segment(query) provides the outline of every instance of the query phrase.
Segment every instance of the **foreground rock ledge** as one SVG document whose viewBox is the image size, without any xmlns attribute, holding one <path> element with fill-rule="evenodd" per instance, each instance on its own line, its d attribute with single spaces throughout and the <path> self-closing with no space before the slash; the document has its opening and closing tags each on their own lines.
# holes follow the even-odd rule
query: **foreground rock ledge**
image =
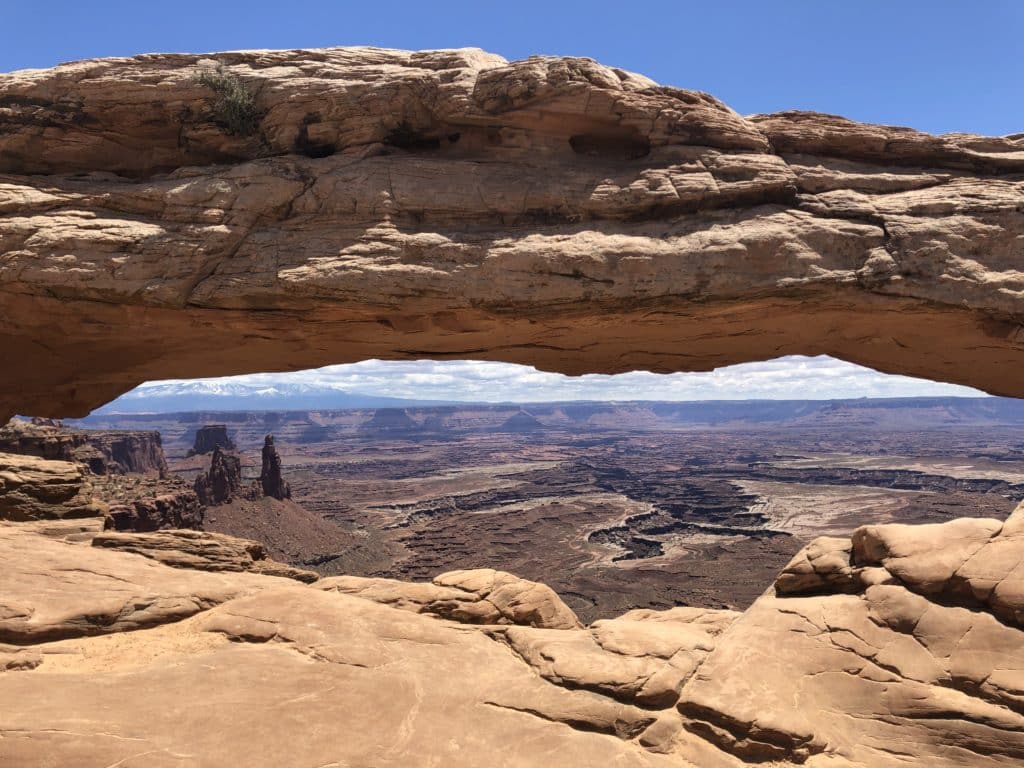
<svg viewBox="0 0 1024 768">
<path fill-rule="evenodd" d="M 823 538 L 804 548 L 769 591 L 743 614 L 707 609 L 638 610 L 580 628 L 547 588 L 493 571 L 456 571 L 428 585 L 346 577 L 306 584 L 273 575 L 220 569 L 225 557 L 165 558 L 155 539 L 183 548 L 176 532 L 121 535 L 144 555 L 103 546 L 105 539 L 76 521 L 0 522 L 0 566 L 6 582 L 0 600 L 0 701 L 17 703 L 0 709 L 0 764 L 7 766 L 264 766 L 299 765 L 589 766 L 596 765 L 732 768 L 753 764 L 815 768 L 959 767 L 1010 768 L 1024 759 L 1024 505 L 1005 521 L 968 519 L 927 526 L 882 525 L 860 528 L 850 540 Z M 502 624 L 480 624 L 487 614 Z"/>
<path fill-rule="evenodd" d="M 1024 232 L 1024 144 L 1020 137 L 936 136 L 805 112 L 743 117 L 707 94 L 673 88 L 585 59 L 534 58 L 512 63 L 478 50 L 410 52 L 358 48 L 148 56 L 83 62 L 0 75 L 0 344 L 12 365 L 0 372 L 0 421 L 13 412 L 78 416 L 145 380 L 293 369 L 372 358 L 482 358 L 525 363 L 569 373 L 696 370 L 795 353 L 832 355 L 883 370 L 963 383 L 999 394 L 1024 396 L 1024 291 L 1019 244 Z M 257 123 L 249 134 L 225 123 L 196 75 L 219 65 L 251 91 Z"/>
</svg>

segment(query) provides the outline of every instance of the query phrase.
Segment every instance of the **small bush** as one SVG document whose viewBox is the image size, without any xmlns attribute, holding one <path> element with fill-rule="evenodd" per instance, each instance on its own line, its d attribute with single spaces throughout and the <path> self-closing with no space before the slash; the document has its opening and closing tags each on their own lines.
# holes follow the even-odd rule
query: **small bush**
<svg viewBox="0 0 1024 768">
<path fill-rule="evenodd" d="M 203 70 L 196 78 L 197 83 L 212 90 L 216 96 L 214 104 L 214 114 L 217 121 L 225 126 L 229 133 L 242 136 L 249 136 L 256 132 L 259 122 L 259 116 L 256 108 L 254 95 L 240 78 L 226 70 L 221 64 L 214 69 Z"/>
</svg>

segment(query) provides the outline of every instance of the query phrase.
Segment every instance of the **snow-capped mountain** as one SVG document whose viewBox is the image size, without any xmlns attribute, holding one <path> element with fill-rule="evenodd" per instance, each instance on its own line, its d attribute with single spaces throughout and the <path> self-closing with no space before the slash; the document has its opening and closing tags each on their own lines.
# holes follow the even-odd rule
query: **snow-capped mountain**
<svg viewBox="0 0 1024 768">
<path fill-rule="evenodd" d="M 400 407 L 418 405 L 441 404 L 436 401 L 422 401 L 358 393 L 327 386 L 300 382 L 248 381 L 230 378 L 190 381 L 166 381 L 145 384 L 125 394 L 97 410 L 95 414 L 174 412 L 209 410 L 317 410 L 355 408 Z"/>
</svg>

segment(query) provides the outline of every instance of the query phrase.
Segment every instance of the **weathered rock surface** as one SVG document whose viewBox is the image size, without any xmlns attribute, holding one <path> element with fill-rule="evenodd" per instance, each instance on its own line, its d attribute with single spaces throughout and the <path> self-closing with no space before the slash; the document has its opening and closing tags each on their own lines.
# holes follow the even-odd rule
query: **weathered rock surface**
<svg viewBox="0 0 1024 768">
<path fill-rule="evenodd" d="M 56 424 L 29 424 L 27 430 L 12 423 L 0 431 L 0 439 L 18 450 L 17 454 L 0 453 L 0 519 L 19 521 L 103 516 L 107 528 L 131 531 L 153 531 L 165 528 L 201 528 L 205 510 L 198 497 L 178 479 L 168 476 L 158 433 L 104 432 L 93 434 L 66 429 Z M 67 460 L 43 460 L 40 456 L 67 456 Z M 118 453 L 117 446 L 125 449 L 126 453 Z M 115 449 L 101 451 L 97 446 Z M 137 470 L 144 474 L 126 474 Z"/>
<path fill-rule="evenodd" d="M 91 432 L 86 433 L 90 444 L 103 458 L 104 474 L 119 473 L 151 474 L 160 477 L 167 475 L 167 466 L 160 435 L 158 431 L 140 432 Z"/>
<path fill-rule="evenodd" d="M 722 637 L 684 690 L 678 705 L 687 729 L 748 760 L 787 760 L 816 765 L 877 765 L 926 763 L 933 766 L 1015 765 L 1024 759 L 1024 662 L 1020 596 L 1024 583 L 1024 505 L 1007 520 L 963 519 L 936 525 L 878 525 L 859 528 L 847 543 L 833 537 L 816 540 L 795 558 L 776 582 L 775 594 L 766 594 Z"/>
<path fill-rule="evenodd" d="M 153 533 L 107 533 L 96 535 L 92 540 L 92 546 L 125 551 L 144 556 L 173 567 L 213 571 L 248 572 L 290 578 L 309 583 L 318 580 L 318 574 L 269 559 L 263 545 L 257 542 L 214 532 L 186 530 L 166 530 Z"/>
<path fill-rule="evenodd" d="M 656 709 L 671 707 L 678 699 L 682 687 L 715 644 L 715 640 L 740 615 L 733 611 L 686 608 L 677 608 L 664 611 L 634 610 L 616 619 L 596 621 L 587 631 L 569 632 L 513 627 L 495 633 L 544 678 L 573 689 L 592 690 L 625 702 Z"/>
<path fill-rule="evenodd" d="M 317 586 L 322 589 L 350 594 L 394 607 L 470 624 L 519 625 L 559 630 L 580 628 L 580 622 L 572 610 L 546 585 L 520 578 L 508 573 L 491 569 L 472 569 L 441 574 L 430 583 L 415 583 L 383 578 L 370 578 L 347 576 L 324 578 Z"/>
<path fill-rule="evenodd" d="M 625 766 L 680 766 L 679 760 L 639 748 L 636 739 L 655 719 L 653 714 L 591 693 L 568 691 L 545 682 L 506 649 L 482 633 L 351 597 L 298 587 L 266 589 L 177 624 L 149 631 L 142 647 L 126 645 L 131 635 L 41 645 L 42 661 L 34 670 L 0 674 L 0 696 L 21 703 L 0 713 L 5 736 L 0 742 L 0 760 L 9 765 L 31 765 L 42 755 L 68 768 L 141 761 L 148 766 L 418 765 L 471 766 L 595 765 L 606 761 Z M 229 711 L 230 727 L 210 727 L 222 722 Z"/>
<path fill-rule="evenodd" d="M 94 497 L 92 486 L 79 464 L 67 461 L 49 460 L 27 455 L 0 453 L 0 520 L 20 521 L 71 518 L 102 517 L 108 508 Z"/>
<path fill-rule="evenodd" d="M 150 56 L 82 62 L 0 76 L 0 288 L 6 313 L 0 344 L 21 365 L 0 375 L 0 413 L 81 414 L 144 380 L 310 367 L 371 358 L 463 357 L 509 360 L 570 373 L 699 369 L 795 353 L 832 355 L 885 370 L 973 385 L 998 394 L 1024 395 L 1024 294 L 1017 241 L 1024 230 L 1024 139 L 932 135 L 808 112 L 742 117 L 709 95 L 670 87 L 584 59 L 535 58 L 512 63 L 478 50 L 411 52 L 359 48 Z M 258 124 L 249 136 L 230 129 L 214 111 L 214 95 L 195 76 L 218 63 L 252 93 Z"/>
<path fill-rule="evenodd" d="M 193 490 L 183 487 L 183 483 L 167 482 L 149 486 L 135 487 L 132 493 L 126 494 L 119 499 L 111 499 L 107 493 L 101 491 L 101 498 L 108 499 L 107 528 L 112 530 L 144 532 L 168 529 L 201 529 L 206 512 L 205 507 Z"/>
<path fill-rule="evenodd" d="M 741 117 L 708 95 L 671 88 L 588 60 L 540 58 L 511 63 L 476 50 L 411 53 L 368 48 L 104 59 L 0 76 L 0 346 L 17 364 L 0 373 L 0 413 L 77 415 L 148 379 L 300 368 L 371 358 L 461 357 L 508 360 L 571 373 L 691 370 L 794 353 L 825 353 L 885 370 L 968 384 L 1000 394 L 1024 395 L 1024 280 L 1019 263 L 1024 224 L 1024 139 L 926 134 L 805 112 Z M 427 585 L 301 583 L 249 571 L 263 561 L 241 545 L 184 533 L 117 539 L 69 519 L 96 512 L 78 466 L 0 453 L 0 517 L 34 522 L 0 523 L 0 702 L 0 763 L 7 765 L 539 765 L 736 766 L 752 762 L 827 768 L 1014 766 L 1024 761 L 1024 515 L 920 527 L 868 526 L 847 541 L 819 539 L 794 559 L 776 585 L 741 616 L 708 612 L 632 615 L 581 629 L 540 586 L 497 572 L 456 572 Z M 232 128 L 196 75 L 218 63 L 253 96 L 255 130 Z M 264 453 L 263 492 L 284 493 L 283 479 Z M 211 728 L 228 711 L 232 728 Z"/>
<path fill-rule="evenodd" d="M 209 573 L 170 567 L 140 555 L 89 546 L 88 541 L 70 541 L 62 531 L 57 537 L 46 535 L 34 524 L 7 524 L 0 525 L 0 570 L 4 575 L 4 588 L 0 598 L 0 643 L 23 645 L 64 638 L 116 633 L 172 622 L 266 585 L 266 578 L 275 584 L 288 584 L 287 580 L 245 573 Z"/>
<path fill-rule="evenodd" d="M 1003 622 L 1024 628 L 1024 594 L 1021 582 L 1024 576 L 1024 512 L 1023 504 L 1004 522 L 981 518 L 963 518 L 940 524 L 922 525 L 895 524 L 864 526 L 856 530 L 849 541 L 828 537 L 819 538 L 799 553 L 776 580 L 776 592 L 781 595 L 798 595 L 825 592 L 860 592 L 874 585 L 897 585 L 940 602 L 990 612 Z"/>
</svg>

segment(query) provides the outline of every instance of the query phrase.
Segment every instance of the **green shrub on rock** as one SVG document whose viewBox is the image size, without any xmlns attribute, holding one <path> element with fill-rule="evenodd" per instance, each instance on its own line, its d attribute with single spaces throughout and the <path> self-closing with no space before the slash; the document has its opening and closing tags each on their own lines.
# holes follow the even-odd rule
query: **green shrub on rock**
<svg viewBox="0 0 1024 768">
<path fill-rule="evenodd" d="M 221 124 L 232 134 L 242 136 L 249 136 L 255 133 L 259 124 L 259 115 L 256 108 L 254 95 L 247 85 L 236 75 L 230 72 L 221 64 L 214 69 L 205 69 L 195 78 L 197 83 L 212 90 L 216 96 L 213 108 L 214 116 L 217 122 Z"/>
</svg>

